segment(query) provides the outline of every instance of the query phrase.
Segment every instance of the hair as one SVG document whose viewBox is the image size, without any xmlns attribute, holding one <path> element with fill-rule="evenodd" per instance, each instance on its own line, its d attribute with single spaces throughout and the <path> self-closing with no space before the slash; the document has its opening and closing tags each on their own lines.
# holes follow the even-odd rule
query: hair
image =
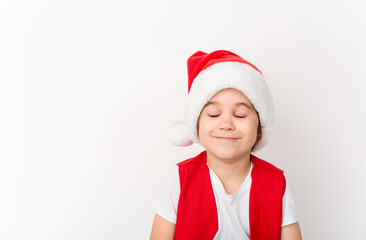
<svg viewBox="0 0 366 240">
<path fill-rule="evenodd" d="M 261 125 L 261 123 L 259 115 L 257 111 L 256 111 L 258 118 L 259 122 L 258 124 L 257 137 L 256 141 L 252 148 L 252 150 L 254 149 L 257 144 L 260 140 L 262 136 Z"/>
</svg>

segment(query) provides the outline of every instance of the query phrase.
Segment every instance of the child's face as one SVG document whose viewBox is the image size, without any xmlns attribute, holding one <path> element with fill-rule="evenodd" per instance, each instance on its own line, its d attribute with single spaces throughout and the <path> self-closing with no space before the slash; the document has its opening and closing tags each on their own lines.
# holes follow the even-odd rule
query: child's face
<svg viewBox="0 0 366 240">
<path fill-rule="evenodd" d="M 217 158 L 224 159 L 236 159 L 247 155 L 251 153 L 251 150 L 257 139 L 259 126 L 259 119 L 256 111 L 249 99 L 240 91 L 232 88 L 228 88 L 220 91 L 214 95 L 202 110 L 198 122 L 198 135 L 202 144 L 207 150 Z"/>
</svg>

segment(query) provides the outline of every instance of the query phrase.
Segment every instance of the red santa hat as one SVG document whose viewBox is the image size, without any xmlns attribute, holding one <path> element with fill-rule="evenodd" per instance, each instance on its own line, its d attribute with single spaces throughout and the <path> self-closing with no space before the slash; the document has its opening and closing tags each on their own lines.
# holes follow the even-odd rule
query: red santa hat
<svg viewBox="0 0 366 240">
<path fill-rule="evenodd" d="M 187 64 L 188 70 L 188 101 L 186 115 L 186 120 L 178 122 L 172 125 L 169 130 L 169 136 L 172 143 L 178 146 L 188 146 L 194 143 L 197 143 L 202 146 L 198 137 L 197 130 L 197 122 L 203 106 L 219 91 L 228 88 L 234 88 L 242 92 L 252 103 L 259 115 L 261 126 L 262 136 L 255 146 L 252 150 L 254 152 L 262 149 L 268 141 L 273 128 L 274 120 L 274 107 L 270 90 L 260 70 L 250 63 L 234 53 L 224 50 L 219 50 L 209 53 L 198 51 L 188 58 Z"/>
</svg>

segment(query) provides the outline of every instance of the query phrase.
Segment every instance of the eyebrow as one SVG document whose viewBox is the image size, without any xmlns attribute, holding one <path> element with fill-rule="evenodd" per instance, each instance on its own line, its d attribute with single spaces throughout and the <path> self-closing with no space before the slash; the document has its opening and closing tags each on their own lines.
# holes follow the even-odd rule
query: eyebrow
<svg viewBox="0 0 366 240">
<path fill-rule="evenodd" d="M 252 110 L 254 109 L 247 103 L 243 102 L 239 102 L 234 104 L 236 106 L 238 106 L 243 105 Z M 202 109 L 211 104 L 217 105 L 221 105 L 221 103 L 213 101 L 210 101 L 206 103 Z"/>
</svg>

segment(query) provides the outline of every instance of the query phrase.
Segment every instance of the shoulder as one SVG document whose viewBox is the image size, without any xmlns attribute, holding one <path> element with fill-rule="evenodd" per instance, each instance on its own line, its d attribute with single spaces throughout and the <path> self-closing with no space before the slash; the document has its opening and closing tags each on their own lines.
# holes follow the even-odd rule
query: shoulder
<svg viewBox="0 0 366 240">
<path fill-rule="evenodd" d="M 260 178 L 260 180 L 267 184 L 271 183 L 272 185 L 276 185 L 276 184 L 282 188 L 284 194 L 284 192 L 286 188 L 286 179 L 284 173 L 285 172 L 274 165 L 256 156 L 252 155 L 251 154 L 251 159 L 253 162 L 252 178 L 256 178 L 257 182 Z"/>
<path fill-rule="evenodd" d="M 175 165 L 171 167 L 164 179 L 162 188 L 161 192 L 169 193 L 172 189 L 179 190 L 179 170 L 177 165 Z"/>
<path fill-rule="evenodd" d="M 252 154 L 251 155 L 251 160 L 253 161 L 253 165 L 256 167 L 265 168 L 263 169 L 273 170 L 275 172 L 282 173 L 283 175 L 283 170 L 280 169 L 274 165 L 256 156 Z"/>
<path fill-rule="evenodd" d="M 265 186 L 265 188 L 269 188 L 270 190 L 271 191 L 277 189 L 280 191 L 276 193 L 281 193 L 281 198 L 282 198 L 286 190 L 286 179 L 284 173 L 285 172 L 274 165 L 264 160 L 253 155 L 251 155 L 251 159 L 253 162 L 253 169 L 251 174 L 252 178 L 252 183 L 254 182 L 254 178 L 256 183 L 261 185 L 261 187 Z"/>
</svg>

